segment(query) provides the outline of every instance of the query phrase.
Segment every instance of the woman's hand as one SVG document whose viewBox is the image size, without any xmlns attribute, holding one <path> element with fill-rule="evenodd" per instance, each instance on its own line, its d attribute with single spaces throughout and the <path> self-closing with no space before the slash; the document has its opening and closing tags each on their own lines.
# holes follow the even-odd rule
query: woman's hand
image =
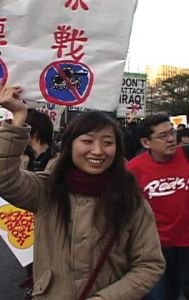
<svg viewBox="0 0 189 300">
<path fill-rule="evenodd" d="M 24 123 L 27 116 L 27 107 L 25 103 L 21 100 L 20 96 L 22 92 L 22 88 L 19 86 L 13 86 L 9 87 L 7 86 L 3 86 L 1 82 L 0 85 L 0 105 L 5 108 L 12 112 L 13 116 L 13 119 L 12 124 L 15 126 L 22 126 Z"/>
</svg>

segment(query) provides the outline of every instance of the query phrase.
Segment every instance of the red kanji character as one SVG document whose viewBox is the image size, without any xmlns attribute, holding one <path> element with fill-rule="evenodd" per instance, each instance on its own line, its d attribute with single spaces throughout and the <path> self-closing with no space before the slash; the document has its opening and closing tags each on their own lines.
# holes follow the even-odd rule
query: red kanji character
<svg viewBox="0 0 189 300">
<path fill-rule="evenodd" d="M 79 4 L 80 5 L 82 9 L 87 10 L 89 9 L 88 5 L 82 0 L 67 0 L 65 4 L 65 7 L 71 7 L 72 10 L 76 10 L 79 8 Z"/>
<path fill-rule="evenodd" d="M 0 18 L 0 46 L 4 46 L 7 45 L 7 41 L 5 39 L 5 32 L 4 34 L 5 30 L 5 23 L 7 20 L 7 18 Z"/>
<path fill-rule="evenodd" d="M 53 49 L 58 49 L 57 56 L 59 58 L 63 56 L 64 55 L 64 51 L 62 51 L 66 48 L 68 48 L 68 44 L 70 44 L 70 52 L 65 53 L 65 56 L 69 56 L 68 55 L 72 56 L 73 60 L 78 62 L 83 57 L 84 53 L 78 54 L 83 48 L 83 46 L 82 45 L 76 46 L 75 43 L 78 42 L 86 42 L 88 39 L 85 37 L 83 37 L 84 31 L 85 30 L 80 30 L 80 31 L 76 29 L 71 30 L 71 26 L 67 26 L 66 28 L 66 25 L 60 26 L 60 25 L 57 27 L 58 31 L 54 33 L 56 43 L 57 44 L 52 46 Z"/>
</svg>

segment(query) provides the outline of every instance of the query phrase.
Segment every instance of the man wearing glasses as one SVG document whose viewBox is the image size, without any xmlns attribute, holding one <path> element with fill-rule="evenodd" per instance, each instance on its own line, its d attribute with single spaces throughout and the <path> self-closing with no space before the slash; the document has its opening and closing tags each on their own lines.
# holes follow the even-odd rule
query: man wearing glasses
<svg viewBox="0 0 189 300">
<path fill-rule="evenodd" d="M 152 207 L 156 220 L 163 253 L 167 263 L 166 271 L 164 275 L 145 300 L 178 300 L 180 295 L 184 294 L 185 298 L 189 300 L 189 161 L 182 147 L 177 147 L 176 133 L 170 122 L 169 117 L 164 114 L 159 114 L 147 117 L 140 123 L 139 133 L 143 147 L 148 150 L 134 158 L 127 163 L 127 168 L 131 170 L 136 176 L 146 198 Z"/>
</svg>

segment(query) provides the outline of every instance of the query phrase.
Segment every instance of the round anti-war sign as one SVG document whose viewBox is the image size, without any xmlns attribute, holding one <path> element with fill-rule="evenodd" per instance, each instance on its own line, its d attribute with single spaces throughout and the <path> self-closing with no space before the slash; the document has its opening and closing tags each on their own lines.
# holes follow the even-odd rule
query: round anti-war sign
<svg viewBox="0 0 189 300">
<path fill-rule="evenodd" d="M 49 102 L 61 105 L 65 105 L 69 106 L 72 105 L 76 105 L 85 102 L 89 95 L 91 91 L 93 83 L 93 79 L 94 77 L 92 71 L 87 66 L 82 63 L 71 61 L 56 61 L 47 66 L 42 73 L 40 77 L 40 89 L 43 96 Z"/>
<path fill-rule="evenodd" d="M 0 79 L 3 83 L 4 85 L 6 82 L 8 77 L 8 73 L 7 68 L 5 64 L 1 58 L 0 60 Z"/>
</svg>

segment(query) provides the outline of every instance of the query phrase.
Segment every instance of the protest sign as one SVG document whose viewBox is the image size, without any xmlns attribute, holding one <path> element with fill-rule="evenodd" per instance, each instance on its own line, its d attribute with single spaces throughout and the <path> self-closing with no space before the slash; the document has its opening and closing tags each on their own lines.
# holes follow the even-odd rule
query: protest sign
<svg viewBox="0 0 189 300">
<path fill-rule="evenodd" d="M 176 116 L 172 116 L 171 115 L 170 120 L 173 125 L 176 130 L 178 128 L 176 127 L 180 124 L 184 124 L 187 128 L 187 116 L 185 115 L 178 115 Z"/>
<path fill-rule="evenodd" d="M 33 214 L 22 209 L 17 208 L 10 204 L 0 197 L 0 234 L 3 239 L 14 254 L 23 267 L 29 264 L 33 261 L 33 249 L 34 227 L 34 218 Z"/>
<path fill-rule="evenodd" d="M 125 73 L 123 78 L 121 92 L 119 103 L 117 110 L 117 117 L 120 118 L 126 118 L 127 114 L 132 113 L 130 112 L 135 113 L 136 118 L 137 117 L 144 117 L 145 115 L 146 103 L 146 90 L 147 76 L 146 74 L 134 73 Z"/>
<path fill-rule="evenodd" d="M 54 131 L 59 132 L 60 130 L 60 126 L 61 118 L 64 108 L 64 107 L 58 105 L 52 104 L 54 103 L 45 102 L 40 108 L 40 106 L 36 109 L 39 111 L 43 113 L 46 113 L 50 118 L 53 124 L 53 127 Z"/>
<path fill-rule="evenodd" d="M 115 110 L 118 104 L 124 67 L 128 48 L 134 13 L 137 5 L 137 0 L 111 0 L 105 1 L 95 0 L 1 0 L 0 5 L 0 79 L 11 84 L 20 84 L 24 89 L 24 98 L 29 101 L 39 101 L 43 98 L 52 103 L 62 105 L 79 105 L 83 107 L 111 111 Z"/>
<path fill-rule="evenodd" d="M 8 110 L 4 108 L 0 107 L 0 121 L 11 119 L 13 119 L 13 114 Z"/>
</svg>

